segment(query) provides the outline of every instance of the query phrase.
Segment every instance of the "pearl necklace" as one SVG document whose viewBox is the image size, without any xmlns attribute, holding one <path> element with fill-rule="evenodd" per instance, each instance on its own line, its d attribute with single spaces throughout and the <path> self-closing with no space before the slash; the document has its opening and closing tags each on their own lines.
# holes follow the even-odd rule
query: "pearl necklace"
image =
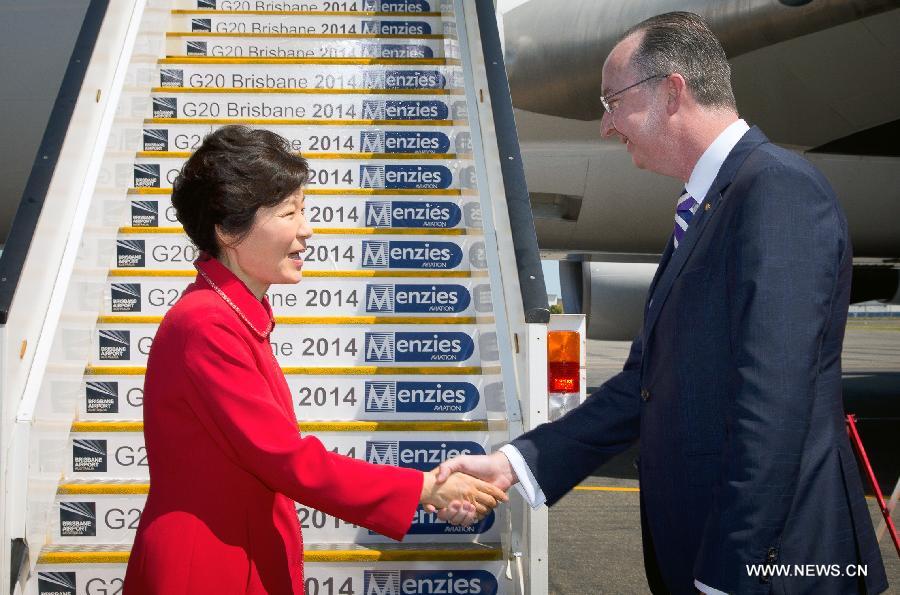
<svg viewBox="0 0 900 595">
<path fill-rule="evenodd" d="M 272 320 L 270 319 L 264 332 L 260 332 L 250 321 L 239 308 L 209 277 L 204 271 L 198 268 L 198 272 L 213 289 L 239 316 L 250 328 L 256 335 L 265 340 L 270 333 L 273 327 Z"/>
</svg>

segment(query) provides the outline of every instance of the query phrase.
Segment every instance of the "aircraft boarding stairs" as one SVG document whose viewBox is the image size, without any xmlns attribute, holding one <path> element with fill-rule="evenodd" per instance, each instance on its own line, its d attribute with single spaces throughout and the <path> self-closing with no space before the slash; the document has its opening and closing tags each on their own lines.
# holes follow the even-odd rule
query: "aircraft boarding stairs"
<svg viewBox="0 0 900 595">
<path fill-rule="evenodd" d="M 511 184 L 523 180 L 514 131 L 494 118 L 499 114 L 511 123 L 511 109 L 491 3 L 456 0 L 360 0 L 299 3 L 228 0 L 109 3 L 95 54 L 109 44 L 121 53 L 108 89 L 111 105 L 97 129 L 102 159 L 85 176 L 87 192 L 69 217 L 69 253 L 53 291 L 59 322 L 45 322 L 12 434 L 5 513 L 5 558 L 15 591 L 34 595 L 120 593 L 130 547 L 150 485 L 142 431 L 142 385 L 148 351 L 162 316 L 194 278 L 196 251 L 180 228 L 170 201 L 172 182 L 193 148 L 216 126 L 238 123 L 275 130 L 309 160 L 312 171 L 306 193 L 307 215 L 315 232 L 305 255 L 304 279 L 296 286 L 273 286 L 268 294 L 278 321 L 270 342 L 290 384 L 301 432 L 317 436 L 332 450 L 368 461 L 429 469 L 452 454 L 488 452 L 547 415 L 546 318 L 537 325 L 522 296 L 523 254 L 536 259 L 536 244 L 506 207 Z M 546 511 L 531 511 L 517 497 L 472 528 L 451 527 L 420 509 L 403 544 L 297 504 L 305 545 L 306 591 L 312 595 L 546 592 Z M 526 280 L 543 291 L 543 279 L 530 272 Z"/>
</svg>

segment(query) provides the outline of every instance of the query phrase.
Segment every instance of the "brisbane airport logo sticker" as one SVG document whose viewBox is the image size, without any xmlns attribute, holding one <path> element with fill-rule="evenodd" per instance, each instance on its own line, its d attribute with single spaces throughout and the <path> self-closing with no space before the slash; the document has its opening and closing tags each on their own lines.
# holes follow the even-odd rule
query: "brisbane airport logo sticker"
<svg viewBox="0 0 900 595">
<path fill-rule="evenodd" d="M 160 87 L 184 87 L 184 72 L 180 69 L 160 69 Z"/>
<path fill-rule="evenodd" d="M 206 41 L 198 41 L 186 41 L 186 56 L 207 56 L 207 49 L 208 45 Z"/>
<path fill-rule="evenodd" d="M 471 411 L 476 407 L 479 401 L 479 393 L 477 387 L 467 382 L 412 382 L 390 381 L 366 381 L 364 385 L 365 405 L 365 412 L 394 413 L 459 413 Z"/>
<path fill-rule="evenodd" d="M 132 201 L 131 208 L 131 219 L 133 227 L 159 227 L 159 209 L 157 201 Z"/>
<path fill-rule="evenodd" d="M 73 472 L 107 472 L 107 440 L 103 439 L 92 440 L 80 439 L 75 439 L 73 445 Z"/>
<path fill-rule="evenodd" d="M 89 413 L 118 413 L 119 393 L 119 386 L 118 382 L 87 382 L 85 390 L 86 402 L 86 411 Z"/>
<path fill-rule="evenodd" d="M 160 188 L 160 164 L 134 164 L 134 188 Z"/>
<path fill-rule="evenodd" d="M 414 269 L 454 269 L 461 264 L 463 255 L 461 247 L 452 242 L 422 241 L 395 241 L 363 240 L 362 251 L 363 256 L 362 269 L 391 269 L 395 268 Z"/>
<path fill-rule="evenodd" d="M 463 362 L 471 358 L 474 352 L 474 340 L 468 335 L 461 332 L 365 332 L 365 361 L 379 363 Z"/>
<path fill-rule="evenodd" d="M 60 502 L 59 510 L 60 520 L 60 535 L 64 537 L 96 537 L 96 502 Z"/>
<path fill-rule="evenodd" d="M 465 311 L 471 303 L 471 297 L 467 288 L 457 284 L 437 284 L 433 285 L 413 284 L 367 284 L 365 302 L 367 313 L 457 313 Z"/>
<path fill-rule="evenodd" d="M 146 266 L 146 247 L 145 240 L 117 240 L 117 268 L 134 268 Z"/>
<path fill-rule="evenodd" d="M 154 97 L 152 103 L 152 118 L 172 119 L 177 117 L 177 98 L 173 97 Z"/>
<path fill-rule="evenodd" d="M 452 228 L 458 225 L 462 218 L 462 211 L 457 204 L 450 202 L 423 203 L 416 201 L 367 201 L 365 205 L 365 226 L 381 228 Z"/>
<path fill-rule="evenodd" d="M 99 360 L 124 361 L 130 360 L 130 331 L 126 330 L 117 331 L 107 330 L 99 330 Z"/>
<path fill-rule="evenodd" d="M 361 131 L 360 136 L 361 153 L 421 154 L 446 154 L 450 148 L 450 139 L 444 132 L 413 131 L 381 131 Z"/>
<path fill-rule="evenodd" d="M 212 32 L 211 19 L 205 18 L 201 18 L 199 19 L 191 19 L 191 32 Z"/>
<path fill-rule="evenodd" d="M 438 100 L 364 100 L 362 106 L 362 118 L 370 120 L 447 120 L 450 113 L 449 106 L 445 102 Z"/>
<path fill-rule="evenodd" d="M 169 147 L 169 135 L 167 129 L 144 129 L 143 134 L 143 151 L 168 151 Z"/>
<path fill-rule="evenodd" d="M 429 570 L 398 570 L 365 570 L 363 580 L 363 595 L 432 595 L 436 594 L 457 595 L 496 595 L 498 591 L 498 584 L 494 575 L 487 571 L 479 569 Z"/>
<path fill-rule="evenodd" d="M 70 572 L 38 572 L 38 595 L 76 595 L 76 572 L 68 571 Z"/>
<path fill-rule="evenodd" d="M 127 312 L 132 313 L 141 311 L 141 286 L 137 283 L 115 283 L 111 285 L 111 310 L 114 312 Z"/>
</svg>

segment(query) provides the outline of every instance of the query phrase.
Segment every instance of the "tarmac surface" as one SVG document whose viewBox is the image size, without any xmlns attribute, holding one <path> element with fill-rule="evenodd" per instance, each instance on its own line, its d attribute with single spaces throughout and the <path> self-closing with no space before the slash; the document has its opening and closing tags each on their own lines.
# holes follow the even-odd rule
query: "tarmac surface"
<svg viewBox="0 0 900 595">
<path fill-rule="evenodd" d="M 637 446 L 605 464 L 549 511 L 549 569 L 550 595 L 623 595 L 648 593 L 643 566 L 640 527 L 638 481 L 632 462 L 637 456 Z M 843 355 L 845 410 L 858 416 L 858 429 L 887 501 L 900 477 L 900 367 L 900 319 L 853 319 L 848 324 Z M 597 387 L 620 370 L 628 352 L 630 342 L 588 341 L 588 387 Z M 885 532 L 880 543 L 890 585 L 888 593 L 900 593 L 900 562 L 889 535 Z M 868 502 L 876 531 L 883 521 L 874 497 L 868 497 Z M 891 514 L 895 526 L 900 527 L 900 504 Z M 872 492 L 866 480 L 867 494 Z"/>
</svg>

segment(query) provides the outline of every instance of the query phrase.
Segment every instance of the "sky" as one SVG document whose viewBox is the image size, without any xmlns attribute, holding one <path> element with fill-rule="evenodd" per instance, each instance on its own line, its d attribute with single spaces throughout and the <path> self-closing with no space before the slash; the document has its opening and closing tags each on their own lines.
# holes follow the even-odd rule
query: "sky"
<svg viewBox="0 0 900 595">
<path fill-rule="evenodd" d="M 558 261 L 554 260 L 542 260 L 542 265 L 547 293 L 553 295 L 560 296 L 560 291 L 559 272 Z"/>
</svg>

